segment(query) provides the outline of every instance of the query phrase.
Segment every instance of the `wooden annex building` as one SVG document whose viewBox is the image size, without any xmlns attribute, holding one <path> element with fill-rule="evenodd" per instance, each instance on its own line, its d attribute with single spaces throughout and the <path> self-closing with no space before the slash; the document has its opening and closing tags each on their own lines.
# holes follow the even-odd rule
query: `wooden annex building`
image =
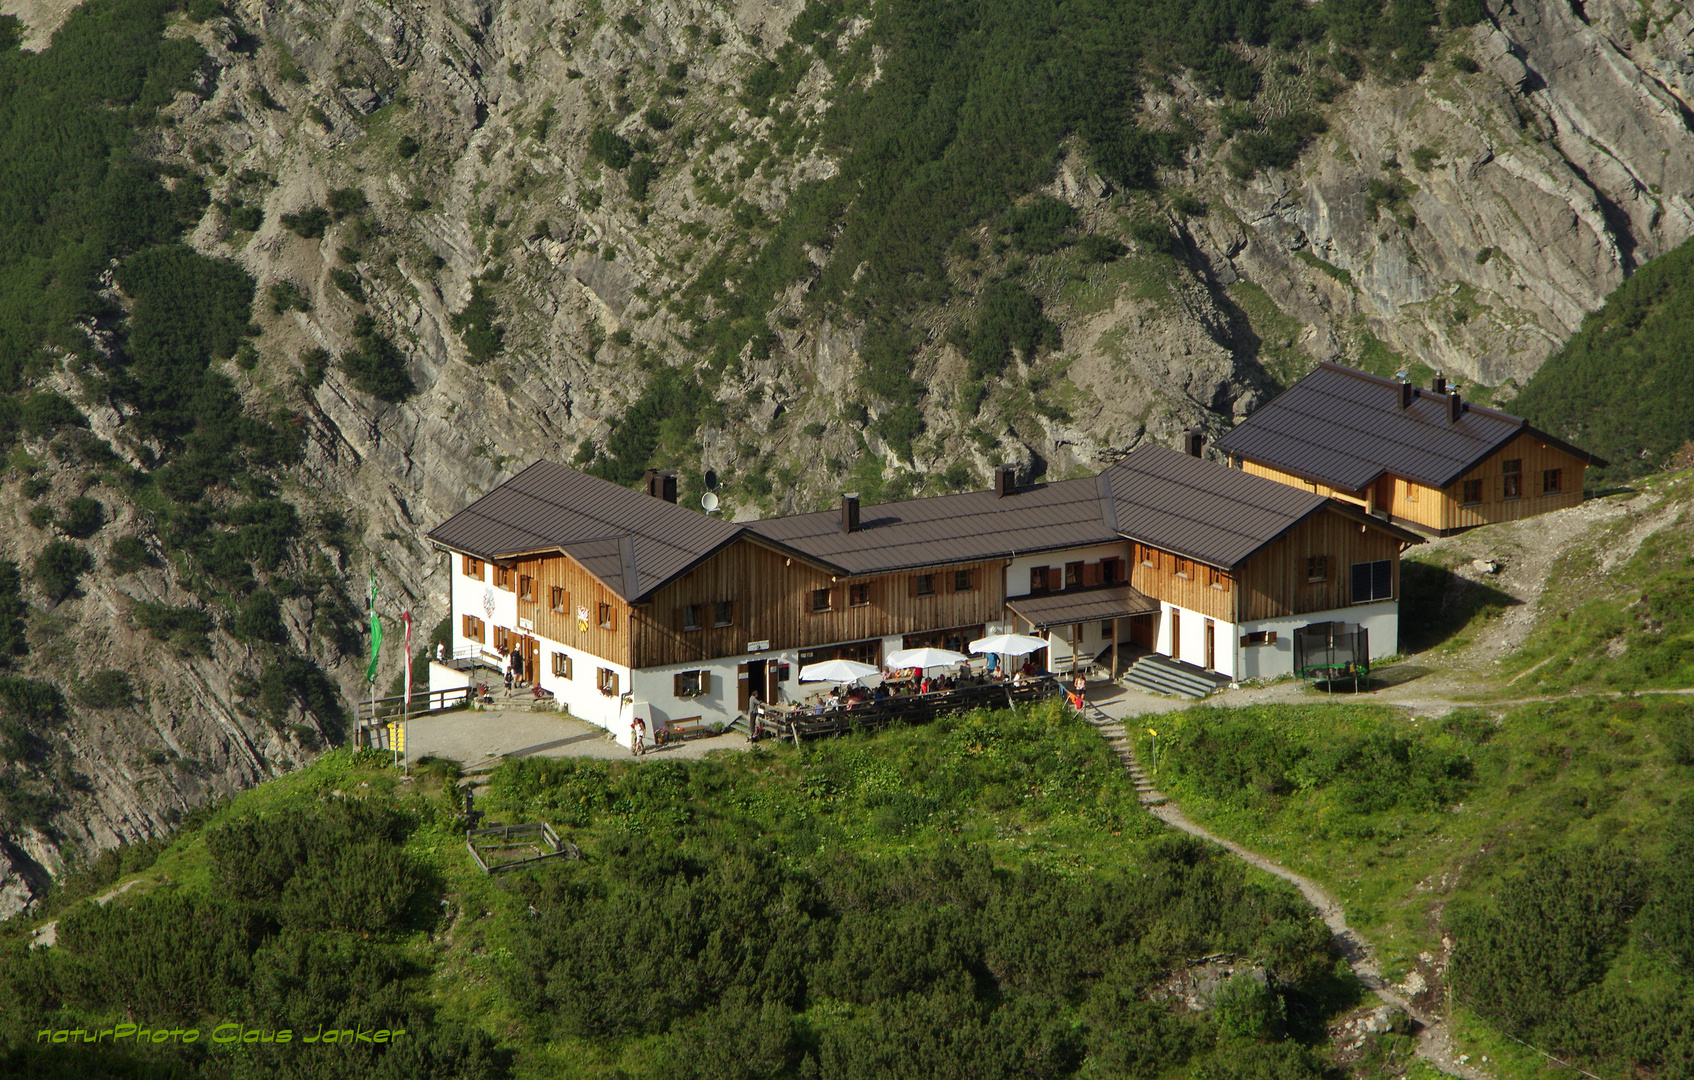
<svg viewBox="0 0 1694 1080">
<path fill-rule="evenodd" d="M 1042 659 L 1056 669 L 1120 649 L 1156 651 L 1231 678 L 1271 677 L 1292 671 L 1291 632 L 1313 623 L 1366 625 L 1374 656 L 1396 652 L 1400 553 L 1419 537 L 1351 505 L 1156 446 L 1142 446 L 1096 477 L 1019 487 L 1010 469 L 998 470 L 992 490 L 865 507 L 846 495 L 837 511 L 731 523 L 675 505 L 674 477 L 649 473 L 646 493 L 614 485 L 558 464 L 538 462 L 439 525 L 428 537 L 450 560 L 455 656 L 495 663 L 510 649 L 567 710 L 626 739 L 632 716 L 658 723 L 732 721 L 757 694 L 765 702 L 797 698 L 799 667 L 836 656 L 879 665 L 895 650 L 929 644 L 962 652 L 977 637 L 1004 630 L 1043 632 L 1053 644 Z"/>
<path fill-rule="evenodd" d="M 1368 512 L 1440 536 L 1481 525 L 1523 518 L 1581 504 L 1587 466 L 1605 467 L 1608 462 L 1529 425 L 1524 419 L 1465 400 L 1438 375 L 1427 389 L 1327 362 L 1245 419 L 1216 444 L 1243 471 L 1362 507 Z"/>
</svg>

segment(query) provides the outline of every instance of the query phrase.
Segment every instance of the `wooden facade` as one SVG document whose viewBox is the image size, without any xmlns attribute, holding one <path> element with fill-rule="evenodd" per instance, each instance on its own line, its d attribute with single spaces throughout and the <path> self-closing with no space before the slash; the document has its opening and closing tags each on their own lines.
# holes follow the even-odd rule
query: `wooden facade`
<svg viewBox="0 0 1694 1080">
<path fill-rule="evenodd" d="M 1178 557 L 1172 553 L 1135 542 L 1131 547 L 1129 584 L 1147 596 L 1213 618 L 1233 622 L 1235 582 L 1231 573 Z"/>
<path fill-rule="evenodd" d="M 629 626 L 631 609 L 613 592 L 568 555 L 556 552 L 509 560 L 496 565 L 511 568 L 509 591 L 517 592 L 517 619 L 530 621 L 535 635 L 575 648 L 622 666 L 631 666 Z M 528 597 L 521 590 L 526 581 L 532 584 Z M 495 588 L 504 588 L 497 574 L 493 578 Z M 592 673 L 576 672 L 575 678 L 591 677 Z M 561 590 L 555 607 L 555 589 Z M 601 625 L 604 617 L 611 625 Z"/>
<path fill-rule="evenodd" d="M 1388 560 L 1391 564 L 1391 595 L 1374 600 L 1399 598 L 1399 558 L 1404 542 L 1392 533 L 1327 508 L 1298 523 L 1283 536 L 1255 553 L 1238 568 L 1239 584 L 1233 612 L 1226 620 L 1237 623 L 1344 608 L 1357 602 L 1351 591 L 1353 565 Z M 1311 560 L 1323 559 L 1321 567 Z"/>
<path fill-rule="evenodd" d="M 743 538 L 664 587 L 632 612 L 633 666 L 639 668 L 695 662 L 748 653 L 750 642 L 769 642 L 761 650 L 799 649 L 1000 621 L 1004 616 L 1003 560 L 936 565 L 917 572 L 833 579 L 829 571 Z M 730 604 L 728 624 L 718 625 L 717 604 Z M 920 587 L 923 576 L 929 578 L 927 594 Z M 698 629 L 690 629 L 690 607 Z"/>
<path fill-rule="evenodd" d="M 1528 517 L 1581 504 L 1586 463 L 1583 459 L 1539 440 L 1532 432 L 1525 432 L 1514 437 L 1446 488 L 1436 488 L 1386 474 L 1374 484 L 1356 491 L 1330 487 L 1245 458 L 1237 459 L 1244 472 L 1363 507 L 1368 512 L 1387 512 L 1395 521 L 1412 524 L 1431 532 L 1441 533 Z M 1556 491 L 1543 491 L 1550 472 L 1558 471 Z M 1518 476 L 1518 495 L 1509 494 L 1509 475 Z M 1515 475 L 1506 471 L 1509 462 L 1516 462 L 1519 470 Z"/>
</svg>

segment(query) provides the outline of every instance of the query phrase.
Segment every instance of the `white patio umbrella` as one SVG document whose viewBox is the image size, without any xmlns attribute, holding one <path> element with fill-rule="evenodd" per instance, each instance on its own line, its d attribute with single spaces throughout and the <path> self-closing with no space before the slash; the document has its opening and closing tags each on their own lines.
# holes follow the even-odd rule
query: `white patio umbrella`
<svg viewBox="0 0 1694 1080">
<path fill-rule="evenodd" d="M 996 634 L 972 641 L 968 646 L 974 654 L 1001 654 L 1020 657 L 1049 647 L 1049 642 L 1043 639 L 1031 636 L 1015 634 Z"/>
<path fill-rule="evenodd" d="M 887 662 L 891 668 L 917 668 L 926 669 L 935 667 L 952 666 L 967 661 L 967 657 L 959 653 L 948 650 L 933 648 L 916 648 L 896 651 L 888 655 Z"/>
<path fill-rule="evenodd" d="M 878 668 L 873 665 L 842 659 L 832 659 L 800 668 L 799 679 L 803 682 L 823 681 L 827 682 L 850 683 L 878 672 Z"/>
</svg>

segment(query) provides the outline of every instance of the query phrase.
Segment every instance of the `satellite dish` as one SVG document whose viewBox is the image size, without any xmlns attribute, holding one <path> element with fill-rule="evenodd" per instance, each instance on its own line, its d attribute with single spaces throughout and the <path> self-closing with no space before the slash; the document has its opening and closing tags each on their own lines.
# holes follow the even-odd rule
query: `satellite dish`
<svg viewBox="0 0 1694 1080">
<path fill-rule="evenodd" d="M 707 469 L 704 474 L 703 480 L 705 488 L 709 491 L 714 491 L 718 485 L 718 478 L 715 470 Z"/>
<path fill-rule="evenodd" d="M 716 512 L 719 507 L 720 501 L 717 495 L 708 491 L 702 495 L 701 502 L 703 509 L 708 513 Z"/>
</svg>

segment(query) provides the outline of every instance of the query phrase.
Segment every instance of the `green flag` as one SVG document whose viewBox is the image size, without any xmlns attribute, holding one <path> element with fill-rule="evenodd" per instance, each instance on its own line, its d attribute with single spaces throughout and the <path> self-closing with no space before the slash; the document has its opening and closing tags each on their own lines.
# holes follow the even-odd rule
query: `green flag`
<svg viewBox="0 0 1694 1080">
<path fill-rule="evenodd" d="M 370 595 L 369 602 L 371 626 L 370 643 L 370 658 L 367 670 L 367 681 L 374 684 L 377 677 L 377 668 L 379 653 L 383 635 L 382 627 L 377 607 L 378 587 L 373 564 L 371 571 Z"/>
</svg>

